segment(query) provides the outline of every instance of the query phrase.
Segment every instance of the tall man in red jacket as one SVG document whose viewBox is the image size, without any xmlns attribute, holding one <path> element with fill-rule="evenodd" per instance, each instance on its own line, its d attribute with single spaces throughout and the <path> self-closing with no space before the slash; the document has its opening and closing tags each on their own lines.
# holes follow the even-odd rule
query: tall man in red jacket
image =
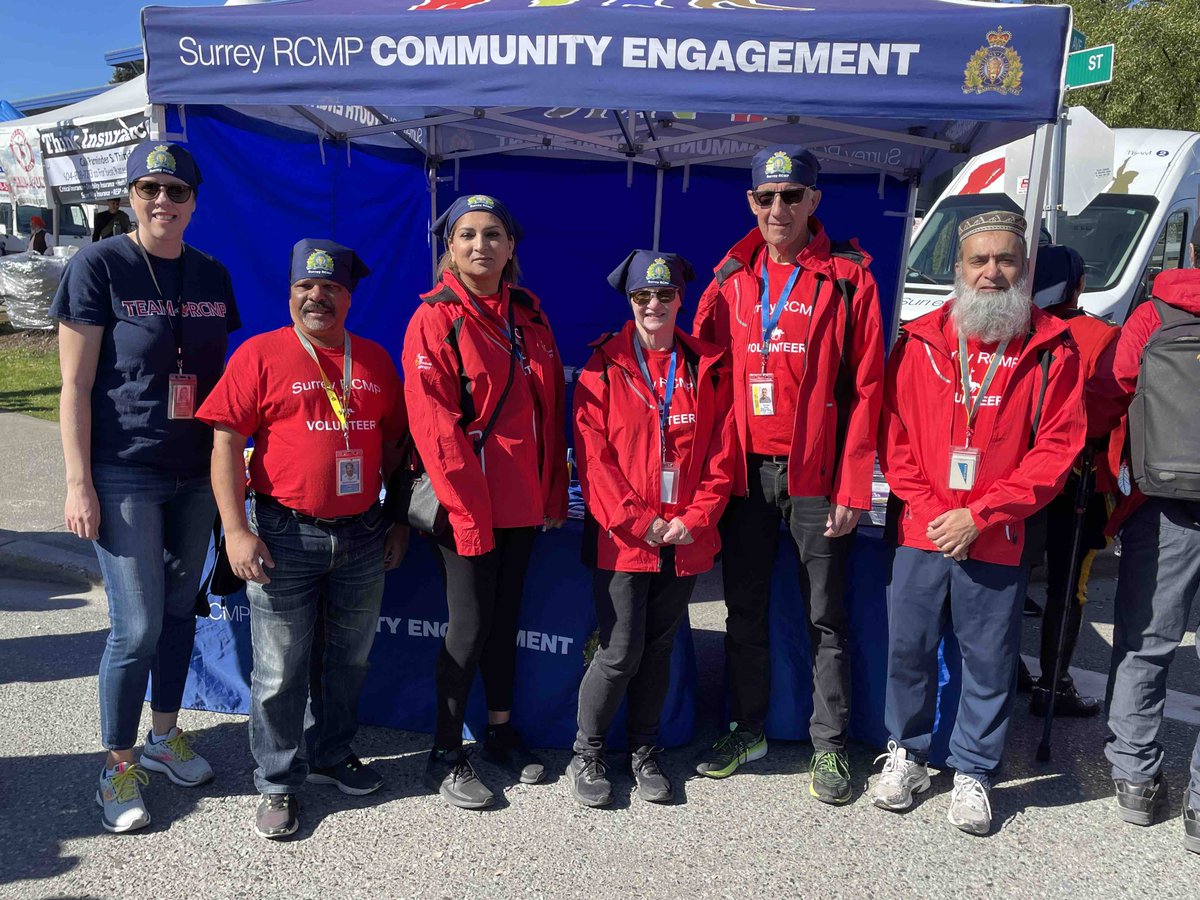
<svg viewBox="0 0 1200 900">
<path fill-rule="evenodd" d="M 957 827 L 971 834 L 985 835 L 991 827 L 990 786 L 1000 764 L 1012 704 L 1027 567 L 1022 564 L 1025 519 L 1055 498 L 1084 442 L 1085 426 L 1079 358 L 1065 323 L 1031 306 L 1025 278 L 1025 219 L 1013 213 L 995 211 L 964 220 L 959 229 L 960 249 L 954 296 L 943 307 L 907 324 L 889 360 L 880 433 L 881 463 L 892 492 L 902 502 L 896 518 L 897 544 L 888 594 L 889 658 L 885 719 L 891 738 L 882 773 L 871 790 L 875 806 L 898 811 L 910 807 L 913 794 L 931 786 L 926 766 L 936 711 L 938 645 L 949 613 L 962 655 L 961 696 L 950 744 L 949 765 L 956 771 L 948 818 Z"/>
<path fill-rule="evenodd" d="M 809 726 L 814 746 L 809 794 L 826 803 L 843 803 L 851 798 L 850 779 L 845 748 L 849 703 L 848 619 L 844 602 L 845 568 L 859 514 L 869 508 L 883 373 L 883 336 L 876 284 L 867 267 L 871 259 L 856 245 L 836 251 L 814 213 L 822 196 L 815 186 L 820 165 L 812 154 L 798 147 L 775 146 L 754 156 L 752 184 L 746 199 L 758 226 L 731 248 L 698 304 L 693 334 L 731 349 L 737 434 L 737 468 L 724 528 L 723 582 L 727 613 L 726 649 L 731 723 L 696 769 L 700 774 L 720 778 L 767 753 L 764 729 L 770 690 L 768 611 L 771 580 L 781 521 L 786 521 L 800 557 L 800 585 L 807 604 L 814 666 L 814 709 Z"/>
</svg>

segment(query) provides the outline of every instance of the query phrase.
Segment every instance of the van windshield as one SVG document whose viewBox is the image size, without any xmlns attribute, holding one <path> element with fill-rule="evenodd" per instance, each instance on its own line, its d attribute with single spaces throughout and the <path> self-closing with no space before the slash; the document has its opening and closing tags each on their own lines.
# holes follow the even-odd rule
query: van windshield
<svg viewBox="0 0 1200 900">
<path fill-rule="evenodd" d="M 91 234 L 83 208 L 75 203 L 60 207 L 59 233 L 63 236 L 87 236 Z M 51 209 L 22 205 L 17 209 L 17 229 L 19 233 L 27 234 L 31 232 L 30 221 L 34 215 L 41 217 L 48 233 L 52 231 L 53 215 Z"/>
<path fill-rule="evenodd" d="M 1151 196 L 1113 194 L 1098 196 L 1081 214 L 1059 218 L 1059 242 L 1075 249 L 1083 256 L 1087 275 L 1085 292 L 1109 290 L 1120 280 L 1157 205 L 1157 199 Z M 975 195 L 945 198 L 925 222 L 909 253 L 906 282 L 951 285 L 954 279 L 954 266 L 958 252 L 957 228 L 964 219 L 999 208 L 1015 212 L 1022 212 L 1011 199 L 1002 194 Z"/>
</svg>

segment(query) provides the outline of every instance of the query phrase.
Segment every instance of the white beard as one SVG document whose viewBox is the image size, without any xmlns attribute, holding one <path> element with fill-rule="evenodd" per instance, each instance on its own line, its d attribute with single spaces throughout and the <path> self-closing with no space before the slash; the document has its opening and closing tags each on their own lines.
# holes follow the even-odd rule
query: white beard
<svg viewBox="0 0 1200 900">
<path fill-rule="evenodd" d="M 952 317 L 960 333 L 966 338 L 991 343 L 1013 338 L 1028 329 L 1030 318 L 1030 301 L 1027 289 L 1027 279 L 1023 276 L 1003 292 L 984 292 L 968 287 L 960 276 L 956 275 Z"/>
</svg>

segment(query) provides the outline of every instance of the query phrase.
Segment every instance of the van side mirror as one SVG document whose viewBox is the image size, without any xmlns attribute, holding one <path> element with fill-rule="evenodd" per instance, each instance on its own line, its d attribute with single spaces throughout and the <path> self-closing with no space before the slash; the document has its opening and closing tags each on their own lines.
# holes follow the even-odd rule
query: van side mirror
<svg viewBox="0 0 1200 900">
<path fill-rule="evenodd" d="M 1137 303 L 1143 302 L 1151 297 L 1153 281 L 1163 270 L 1161 266 L 1148 266 L 1144 273 L 1135 299 Z"/>
</svg>

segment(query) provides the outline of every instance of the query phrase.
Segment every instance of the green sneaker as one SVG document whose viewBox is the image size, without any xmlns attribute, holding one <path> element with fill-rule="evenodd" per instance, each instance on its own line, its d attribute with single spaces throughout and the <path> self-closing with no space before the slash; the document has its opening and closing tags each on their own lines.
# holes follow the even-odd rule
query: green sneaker
<svg viewBox="0 0 1200 900">
<path fill-rule="evenodd" d="M 697 773 L 712 778 L 724 778 L 734 773 L 739 766 L 745 763 L 760 759 L 767 754 L 767 743 L 763 733 L 740 728 L 737 722 L 730 724 L 728 733 L 719 738 L 696 766 Z"/>
<path fill-rule="evenodd" d="M 810 777 L 809 794 L 822 802 L 837 805 L 843 804 L 851 799 L 852 793 L 847 754 L 843 751 L 818 751 L 814 752 L 810 766 Z"/>
</svg>

